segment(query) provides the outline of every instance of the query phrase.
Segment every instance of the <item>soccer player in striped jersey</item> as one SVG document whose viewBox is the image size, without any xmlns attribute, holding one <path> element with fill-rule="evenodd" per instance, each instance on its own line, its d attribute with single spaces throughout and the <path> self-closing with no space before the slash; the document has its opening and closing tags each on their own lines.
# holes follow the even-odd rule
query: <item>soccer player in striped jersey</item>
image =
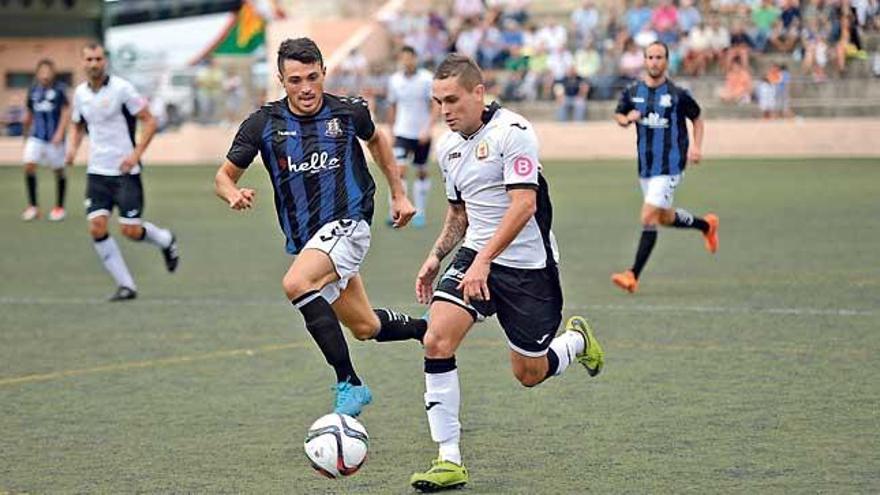
<svg viewBox="0 0 880 495">
<path fill-rule="evenodd" d="M 624 128 L 635 122 L 637 131 L 638 161 L 639 176 L 644 199 L 641 214 L 642 231 L 634 263 L 630 269 L 612 275 L 611 281 L 626 292 L 633 293 L 638 289 L 639 278 L 656 242 L 658 225 L 697 230 L 702 233 L 706 249 L 714 254 L 718 247 L 718 217 L 712 213 L 700 218 L 681 208 L 672 208 L 674 191 L 681 182 L 687 162 L 699 164 L 705 125 L 700 117 L 700 108 L 689 92 L 675 85 L 667 77 L 668 47 L 661 42 L 654 42 L 645 48 L 644 57 L 647 71 L 643 79 L 631 85 L 623 91 L 615 112 L 615 121 Z M 689 141 L 686 119 L 693 123 L 693 145 Z"/>
<path fill-rule="evenodd" d="M 237 183 L 258 153 L 271 179 L 279 224 L 286 238 L 286 251 L 296 257 L 281 282 L 286 295 L 303 316 L 306 327 L 337 376 L 335 412 L 356 416 L 371 400 L 371 392 L 355 371 L 340 322 L 350 329 L 358 340 L 374 339 L 380 342 L 411 339 L 421 340 L 427 328 L 425 320 L 411 318 L 389 310 L 371 308 L 359 272 L 370 245 L 375 188 L 359 140 L 364 141 L 388 181 L 392 198 L 392 217 L 396 227 L 404 227 L 416 212 L 403 189 L 389 139 L 372 121 L 366 101 L 359 97 L 341 97 L 323 92 L 325 69 L 320 49 L 308 38 L 286 39 L 280 46 L 277 59 L 279 76 L 287 97 L 263 106 L 243 122 L 215 178 L 216 194 L 235 210 L 247 210 L 255 203 L 255 190 L 238 187 Z"/>
<path fill-rule="evenodd" d="M 28 91 L 23 133 L 26 138 L 24 153 L 24 164 L 28 205 L 22 214 L 22 221 L 32 221 L 40 216 L 37 200 L 37 165 L 41 164 L 52 169 L 56 177 L 56 202 L 48 217 L 50 221 L 59 221 L 65 218 L 64 202 L 66 190 L 66 177 L 64 167 L 65 146 L 64 142 L 66 129 L 70 121 L 71 109 L 66 93 L 66 86 L 55 78 L 54 63 L 48 59 L 38 61 L 36 69 L 36 81 Z"/>
</svg>

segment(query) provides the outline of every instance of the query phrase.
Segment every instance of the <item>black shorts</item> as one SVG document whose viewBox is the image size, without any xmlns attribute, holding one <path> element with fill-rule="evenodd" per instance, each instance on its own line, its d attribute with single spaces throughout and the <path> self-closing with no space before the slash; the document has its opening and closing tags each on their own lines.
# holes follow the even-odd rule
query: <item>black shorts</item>
<svg viewBox="0 0 880 495">
<path fill-rule="evenodd" d="M 411 154 L 412 158 L 412 164 L 418 167 L 422 167 L 427 164 L 430 148 L 430 141 L 422 144 L 416 139 L 412 139 L 396 136 L 393 149 L 396 161 L 401 165 Z"/>
<path fill-rule="evenodd" d="M 135 175 L 106 176 L 94 174 L 87 174 L 87 181 L 85 202 L 87 218 L 91 219 L 100 216 L 110 216 L 115 205 L 119 211 L 119 222 L 123 224 L 140 224 L 144 206 L 142 182 L 139 174 Z"/>
<path fill-rule="evenodd" d="M 557 265 L 553 265 L 542 269 L 521 269 L 492 264 L 488 279 L 489 301 L 470 301 L 470 305 L 464 303 L 463 294 L 457 287 L 476 255 L 474 249 L 460 248 L 438 283 L 432 301 L 444 301 L 460 306 L 471 314 L 475 321 L 497 314 L 498 319 L 506 335 L 510 348 L 519 354 L 529 357 L 537 357 L 545 354 L 562 321 L 563 298 Z"/>
</svg>

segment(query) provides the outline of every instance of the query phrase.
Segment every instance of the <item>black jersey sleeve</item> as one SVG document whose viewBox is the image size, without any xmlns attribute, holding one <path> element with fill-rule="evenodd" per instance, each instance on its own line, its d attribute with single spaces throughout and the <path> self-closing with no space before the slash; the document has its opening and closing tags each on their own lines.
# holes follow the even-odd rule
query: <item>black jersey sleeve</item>
<svg viewBox="0 0 880 495">
<path fill-rule="evenodd" d="M 701 112 L 701 108 L 692 96 L 689 91 L 683 90 L 679 96 L 680 105 L 685 116 L 692 121 L 700 117 Z"/>
<path fill-rule="evenodd" d="M 260 109 L 249 116 L 240 126 L 236 134 L 232 144 L 226 156 L 228 160 L 238 167 L 244 169 L 248 168 L 257 154 L 260 148 L 263 133 L 267 120 L 266 112 Z"/>
<path fill-rule="evenodd" d="M 619 100 L 615 110 L 615 114 L 621 114 L 626 115 L 635 108 L 632 102 L 630 92 L 630 88 L 625 88 L 622 92 Z"/>
<path fill-rule="evenodd" d="M 57 87 L 59 103 L 61 107 L 68 106 L 70 103 L 67 96 L 67 86 L 60 82 Z"/>
<path fill-rule="evenodd" d="M 368 106 L 368 102 L 361 97 L 350 98 L 350 104 L 352 105 L 353 119 L 356 134 L 358 138 L 365 141 L 371 139 L 375 131 L 375 125 L 372 119 Z"/>
</svg>

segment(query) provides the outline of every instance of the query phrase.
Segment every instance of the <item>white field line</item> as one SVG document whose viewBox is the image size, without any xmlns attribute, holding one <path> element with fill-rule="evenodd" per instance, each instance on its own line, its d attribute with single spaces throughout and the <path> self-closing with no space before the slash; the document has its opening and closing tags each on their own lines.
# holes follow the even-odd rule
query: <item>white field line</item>
<svg viewBox="0 0 880 495">
<path fill-rule="evenodd" d="M 764 307 L 730 306 L 674 305 L 648 305 L 642 304 L 618 305 L 599 304 L 591 305 L 564 306 L 566 311 L 579 311 L 589 313 L 595 311 L 647 313 L 692 313 L 715 314 L 754 314 L 812 316 L 839 316 L 843 317 L 862 316 L 873 316 L 878 312 L 870 309 L 798 307 Z M 270 299 L 248 300 L 211 298 L 155 299 L 142 298 L 136 301 L 120 303 L 126 305 L 187 306 L 275 306 L 283 304 L 283 300 Z M 104 305 L 109 303 L 102 299 L 49 297 L 20 297 L 2 296 L 0 300 L 0 306 L 33 305 Z M 422 311 L 425 307 L 408 302 L 390 305 L 395 308 L 413 309 L 417 312 Z"/>
</svg>

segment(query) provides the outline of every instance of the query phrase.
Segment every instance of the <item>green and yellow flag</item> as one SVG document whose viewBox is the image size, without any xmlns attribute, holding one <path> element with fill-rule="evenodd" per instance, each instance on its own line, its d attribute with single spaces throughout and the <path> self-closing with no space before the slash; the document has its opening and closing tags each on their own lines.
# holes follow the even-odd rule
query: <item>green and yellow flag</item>
<svg viewBox="0 0 880 495">
<path fill-rule="evenodd" d="M 214 50 L 214 54 L 231 55 L 244 55 L 249 54 L 265 43 L 265 34 L 266 22 L 249 1 L 243 3 L 225 37 L 221 40 Z"/>
</svg>

